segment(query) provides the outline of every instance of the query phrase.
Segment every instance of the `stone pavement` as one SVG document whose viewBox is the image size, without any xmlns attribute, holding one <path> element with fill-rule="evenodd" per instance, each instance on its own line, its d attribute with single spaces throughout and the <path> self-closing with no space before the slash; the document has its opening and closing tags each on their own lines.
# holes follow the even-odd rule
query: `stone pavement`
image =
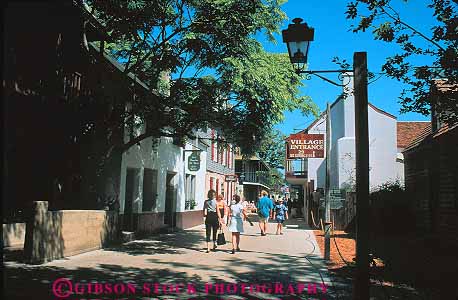
<svg viewBox="0 0 458 300">
<path fill-rule="evenodd" d="M 261 238 L 257 222 L 252 227 L 245 223 L 245 232 L 241 237 L 241 251 L 231 255 L 231 244 L 220 246 L 215 252 L 205 253 L 204 227 L 202 225 L 188 230 L 167 234 L 159 234 L 111 248 L 89 252 L 37 266 L 22 264 L 10 256 L 5 259 L 4 283 L 6 299 L 55 299 L 52 292 L 53 282 L 59 278 L 67 278 L 74 282 L 85 282 L 86 293 L 73 295 L 68 299 L 121 299 L 159 299 L 186 298 L 204 299 L 334 299 L 336 295 L 333 284 L 330 280 L 312 230 L 307 229 L 302 221 L 294 220 L 288 222 L 283 235 L 274 235 L 275 224 L 270 224 L 267 236 Z M 154 283 L 169 284 L 190 284 L 197 289 L 197 294 L 184 292 L 176 293 L 154 292 Z M 109 295 L 96 295 L 88 290 L 88 282 L 119 284 L 118 295 L 105 291 Z M 121 288 L 126 288 L 128 282 L 135 284 L 135 290 L 127 297 Z M 285 293 L 289 283 L 297 296 Z M 237 283 L 238 295 L 231 294 L 234 286 L 229 283 Z M 218 288 L 225 288 L 224 295 L 219 293 Z M 230 233 L 225 231 L 226 239 L 230 241 Z M 244 292 L 241 291 L 243 283 L 247 285 Z M 303 292 L 297 295 L 297 290 L 303 288 Z M 315 286 L 317 294 L 313 294 Z M 217 287 L 216 283 L 224 284 Z M 326 291 L 322 290 L 325 283 Z M 272 291 L 268 290 L 271 284 Z"/>
</svg>

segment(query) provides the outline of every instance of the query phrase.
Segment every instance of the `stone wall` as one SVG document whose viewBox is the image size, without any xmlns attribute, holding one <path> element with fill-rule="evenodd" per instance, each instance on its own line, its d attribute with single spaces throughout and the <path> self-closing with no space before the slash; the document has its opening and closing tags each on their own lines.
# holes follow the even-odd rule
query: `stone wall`
<svg viewBox="0 0 458 300">
<path fill-rule="evenodd" d="M 146 234 L 153 233 L 157 231 L 166 226 L 165 224 L 164 226 L 164 213 L 162 212 L 156 213 L 158 212 L 141 212 L 143 213 L 136 214 L 134 215 L 136 219 L 136 231 L 141 234 Z"/>
<path fill-rule="evenodd" d="M 26 228 L 26 223 L 10 223 L 8 224 L 3 224 L 3 239 L 2 241 L 3 245 L 1 246 L 6 247 L 23 248 L 24 244 Z"/>
<path fill-rule="evenodd" d="M 56 259 L 102 248 L 112 241 L 116 240 L 117 236 L 117 230 L 118 218 L 116 212 L 97 210 L 70 210 L 48 211 L 48 202 L 44 201 L 35 201 L 31 220 L 27 223 L 24 252 L 27 261 L 31 263 L 42 263 Z"/>
</svg>

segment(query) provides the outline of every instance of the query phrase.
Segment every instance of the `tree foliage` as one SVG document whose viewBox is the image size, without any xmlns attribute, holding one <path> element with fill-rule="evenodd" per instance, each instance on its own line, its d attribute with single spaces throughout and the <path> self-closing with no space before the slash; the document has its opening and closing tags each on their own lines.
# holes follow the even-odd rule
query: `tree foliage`
<svg viewBox="0 0 458 300">
<path fill-rule="evenodd" d="M 284 168 L 285 158 L 285 142 L 286 136 L 280 131 L 276 129 L 269 129 L 261 142 L 257 153 L 258 153 L 259 158 L 263 160 L 269 167 L 269 171 L 266 171 L 265 174 L 267 179 L 267 183 L 271 188 L 277 192 L 280 192 L 280 189 L 285 183 L 284 175 L 278 170 Z"/>
<path fill-rule="evenodd" d="M 129 146 L 151 136 L 170 135 L 183 140 L 192 136 L 193 129 L 211 126 L 223 129 L 227 141 L 237 143 L 245 154 L 253 152 L 272 125 L 282 120 L 284 110 L 301 109 L 304 113 L 316 112 L 316 108 L 309 98 L 297 96 L 302 80 L 292 69 L 286 55 L 266 53 L 254 36 L 263 31 L 271 41 L 274 33 L 279 31 L 279 26 L 286 17 L 280 6 L 282 1 L 266 0 L 243 1 L 229 0 L 160 0 L 152 1 L 130 0 L 89 0 L 88 4 L 95 16 L 104 23 L 113 40 L 106 48 L 124 65 L 124 72 L 133 74 L 159 92 L 155 96 L 149 95 L 136 99 L 131 112 L 147 125 L 147 131 L 125 146 Z"/>
<path fill-rule="evenodd" d="M 267 185 L 272 188 L 271 189 L 272 192 L 280 193 L 281 191 L 281 187 L 285 185 L 286 183 L 284 175 L 277 169 L 273 168 L 268 171 L 266 171 L 267 179 Z"/>
<path fill-rule="evenodd" d="M 282 134 L 279 130 L 273 129 L 268 132 L 264 138 L 262 142 L 258 151 L 259 156 L 270 168 L 279 169 L 284 169 L 284 162 L 286 153 L 285 152 L 285 140 L 286 136 Z"/>
<path fill-rule="evenodd" d="M 447 79 L 447 85 L 453 86 L 458 84 L 458 0 L 433 0 L 427 1 L 427 7 L 431 9 L 431 13 L 436 25 L 431 28 L 429 32 L 422 32 L 413 24 L 407 23 L 400 12 L 395 9 L 391 0 L 357 0 L 349 2 L 347 6 L 346 17 L 355 22 L 351 27 L 352 31 L 356 33 L 371 30 L 375 39 L 390 43 L 396 43 L 399 47 L 399 51 L 394 56 L 388 57 L 382 67 L 382 71 L 389 77 L 405 83 L 408 87 L 403 90 L 400 96 L 402 107 L 401 112 L 418 112 L 424 114 L 429 114 L 431 105 L 448 122 L 458 122 L 458 102 L 456 98 L 456 89 L 441 90 L 439 96 L 440 102 L 432 104 L 433 98 L 430 93 L 434 79 Z M 415 58 L 422 58 L 422 61 L 432 61 L 432 64 L 422 63 L 415 63 Z"/>
</svg>

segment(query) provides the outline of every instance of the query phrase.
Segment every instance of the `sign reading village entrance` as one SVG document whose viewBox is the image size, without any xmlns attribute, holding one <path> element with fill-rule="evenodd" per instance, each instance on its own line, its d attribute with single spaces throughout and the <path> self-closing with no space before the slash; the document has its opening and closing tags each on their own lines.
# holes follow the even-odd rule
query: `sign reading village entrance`
<svg viewBox="0 0 458 300">
<path fill-rule="evenodd" d="M 324 158 L 324 134 L 291 134 L 287 140 L 286 149 L 287 155 L 287 159 L 313 158 Z"/>
</svg>

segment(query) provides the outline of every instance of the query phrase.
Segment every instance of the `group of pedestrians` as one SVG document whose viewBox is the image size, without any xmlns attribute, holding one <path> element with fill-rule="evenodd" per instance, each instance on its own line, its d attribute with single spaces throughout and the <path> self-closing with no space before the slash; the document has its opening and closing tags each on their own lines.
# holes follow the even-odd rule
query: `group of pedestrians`
<svg viewBox="0 0 458 300">
<path fill-rule="evenodd" d="M 261 236 L 266 236 L 267 232 L 267 225 L 270 219 L 274 220 L 277 224 L 276 229 L 276 234 L 282 235 L 283 225 L 284 221 L 288 219 L 288 209 L 284 203 L 283 199 L 281 198 L 276 202 L 272 201 L 274 200 L 270 198 L 269 199 L 267 191 L 263 190 L 260 198 L 257 205 L 257 210 L 259 218 L 259 225 L 261 233 Z"/>
<path fill-rule="evenodd" d="M 247 219 L 247 215 L 244 207 L 241 202 L 241 199 L 239 195 L 234 195 L 231 205 L 228 207 L 224 200 L 223 196 L 219 195 L 216 199 L 216 191 L 210 189 L 207 194 L 208 198 L 204 203 L 203 214 L 204 212 L 206 232 L 207 252 L 208 254 L 211 250 L 210 244 L 213 240 L 213 250 L 216 250 L 217 246 L 217 232 L 219 231 L 223 232 L 223 228 L 227 226 L 232 235 L 232 254 L 235 254 L 235 251 L 240 251 L 240 233 L 244 233 L 243 224 L 244 219 Z M 212 239 L 209 239 L 211 235 Z"/>
<path fill-rule="evenodd" d="M 222 195 L 217 195 L 215 190 L 210 189 L 207 195 L 208 199 L 204 202 L 203 213 L 205 218 L 206 238 L 207 247 L 206 252 L 208 253 L 212 250 L 216 250 L 217 246 L 217 238 L 218 232 L 223 233 L 223 229 L 227 227 L 228 231 L 231 232 L 232 249 L 231 253 L 235 254 L 236 251 L 240 251 L 240 234 L 244 232 L 244 220 L 248 220 L 252 226 L 253 225 L 248 218 L 245 206 L 242 204 L 240 195 L 234 195 L 230 207 L 226 204 Z M 267 192 L 263 190 L 257 204 L 257 210 L 259 218 L 259 225 L 262 237 L 267 235 L 267 226 L 269 219 L 273 219 L 277 223 L 276 230 L 276 234 L 282 235 L 283 225 L 284 221 L 288 219 L 288 209 L 281 197 L 276 203 L 269 198 Z M 210 246 L 213 241 L 213 247 Z"/>
</svg>

